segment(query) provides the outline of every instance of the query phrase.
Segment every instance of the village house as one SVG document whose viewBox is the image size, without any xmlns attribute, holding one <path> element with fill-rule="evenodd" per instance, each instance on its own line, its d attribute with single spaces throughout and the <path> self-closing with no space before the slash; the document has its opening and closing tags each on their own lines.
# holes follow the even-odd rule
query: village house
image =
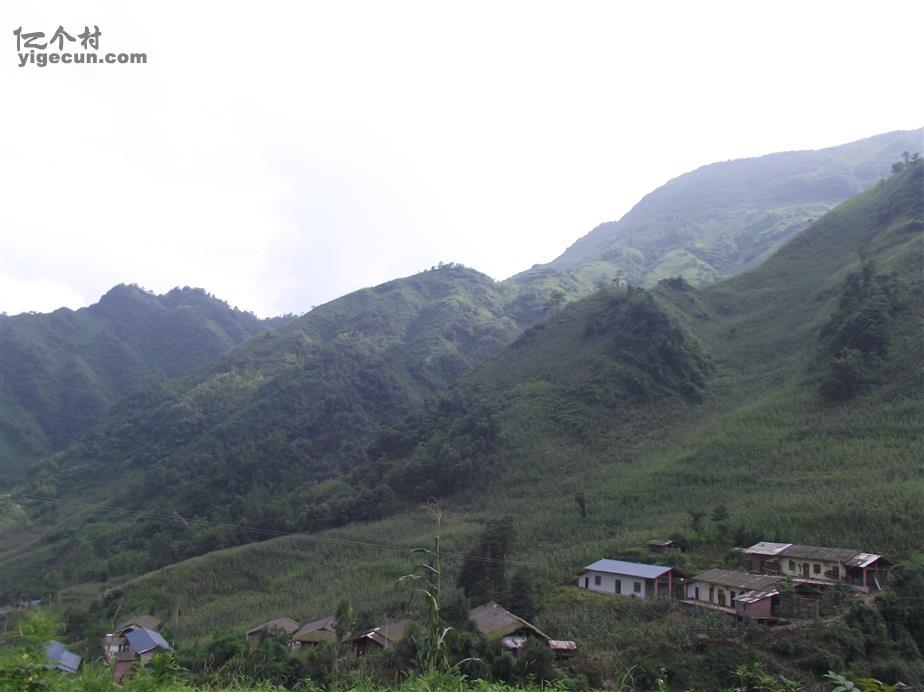
<svg viewBox="0 0 924 692">
<path fill-rule="evenodd" d="M 386 620 L 385 624 L 356 636 L 349 641 L 357 656 L 363 656 L 371 649 L 378 648 L 385 649 L 390 647 L 404 639 L 410 621 L 405 619 L 392 622 Z"/>
<path fill-rule="evenodd" d="M 283 617 L 268 621 L 263 623 L 245 632 L 250 645 L 253 649 L 258 645 L 263 637 L 267 635 L 274 635 L 284 638 L 288 638 L 299 629 L 298 623 L 294 620 L 288 617 Z"/>
<path fill-rule="evenodd" d="M 583 589 L 602 593 L 622 595 L 644 599 L 651 599 L 660 597 L 671 598 L 673 567 L 660 566 L 606 559 L 601 559 L 585 567 L 578 580 L 578 586 Z"/>
<path fill-rule="evenodd" d="M 647 542 L 647 547 L 650 553 L 671 553 L 675 551 L 681 551 L 682 547 L 678 542 L 671 540 L 655 539 Z"/>
<path fill-rule="evenodd" d="M 686 604 L 718 610 L 743 619 L 767 620 L 778 615 L 780 602 L 780 596 L 775 586 L 784 580 L 782 576 L 748 574 L 743 572 L 718 569 L 713 569 L 693 577 L 686 585 L 686 597 L 682 602 Z"/>
<path fill-rule="evenodd" d="M 323 643 L 337 643 L 336 624 L 336 618 L 329 616 L 316 621 L 305 624 L 294 633 L 291 638 L 290 647 L 293 650 L 298 650 L 305 646 L 312 646 Z"/>
<path fill-rule="evenodd" d="M 67 650 L 63 644 L 55 640 L 51 640 L 45 644 L 46 655 L 51 664 L 56 668 L 70 674 L 76 674 L 82 660 L 80 656 Z"/>
<path fill-rule="evenodd" d="M 472 609 L 469 613 L 469 617 L 481 635 L 490 640 L 500 640 L 502 645 L 508 650 L 517 652 L 530 637 L 544 642 L 555 652 L 556 656 L 563 658 L 573 654 L 576 649 L 576 645 L 573 641 L 555 640 L 524 619 L 508 611 L 493 600 Z"/>
<path fill-rule="evenodd" d="M 116 682 L 120 682 L 131 675 L 133 667 L 137 664 L 146 665 L 157 653 L 172 652 L 172 648 L 158 632 L 142 627 L 133 629 L 125 633 L 126 647 L 115 655 L 114 676 Z"/>
<path fill-rule="evenodd" d="M 102 643 L 103 655 L 106 661 L 111 661 L 118 653 L 128 650 L 128 643 L 125 637 L 126 634 L 136 629 L 144 628 L 155 631 L 159 630 L 161 625 L 161 621 L 155 617 L 148 615 L 140 615 L 131 618 L 125 621 L 114 629 L 112 633 L 106 634 L 103 638 Z"/>
<path fill-rule="evenodd" d="M 477 630 L 487 639 L 500 639 L 504 647 L 510 650 L 516 650 L 520 648 L 527 638 L 532 637 L 548 642 L 551 638 L 529 622 L 511 613 L 494 601 L 490 601 L 474 608 L 469 612 L 469 618 L 475 625 Z"/>
<path fill-rule="evenodd" d="M 745 567 L 749 572 L 787 576 L 797 582 L 822 586 L 845 584 L 862 592 L 879 591 L 888 584 L 890 563 L 879 555 L 848 549 L 766 542 L 760 542 L 745 550 Z"/>
</svg>

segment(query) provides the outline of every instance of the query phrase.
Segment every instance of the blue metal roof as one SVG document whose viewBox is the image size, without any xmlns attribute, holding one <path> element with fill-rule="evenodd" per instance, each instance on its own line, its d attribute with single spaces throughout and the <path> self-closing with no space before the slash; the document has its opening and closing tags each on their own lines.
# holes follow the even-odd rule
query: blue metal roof
<svg viewBox="0 0 924 692">
<path fill-rule="evenodd" d="M 601 559 L 584 568 L 587 571 L 592 571 L 623 575 L 646 579 L 654 579 L 670 571 L 670 567 L 629 562 L 607 559 Z"/>
<path fill-rule="evenodd" d="M 49 660 L 56 664 L 56 667 L 66 672 L 72 673 L 76 673 L 79 667 L 81 661 L 81 657 L 68 651 L 61 642 L 50 640 L 46 645 L 46 654 Z"/>
<path fill-rule="evenodd" d="M 132 650 L 137 654 L 143 653 L 159 647 L 169 651 L 174 650 L 158 632 L 142 627 L 126 633 L 125 636 Z"/>
</svg>

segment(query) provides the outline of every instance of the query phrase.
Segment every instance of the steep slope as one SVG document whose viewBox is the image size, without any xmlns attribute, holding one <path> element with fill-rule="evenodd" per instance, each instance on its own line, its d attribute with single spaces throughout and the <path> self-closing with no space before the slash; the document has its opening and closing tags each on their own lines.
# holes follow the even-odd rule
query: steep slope
<svg viewBox="0 0 924 692">
<path fill-rule="evenodd" d="M 899 160 L 903 151 L 921 151 L 924 130 L 886 133 L 848 144 L 815 151 L 797 151 L 711 164 L 677 177 L 645 197 L 619 221 L 602 224 L 575 243 L 549 265 L 535 268 L 511 280 L 515 282 L 551 269 L 583 281 L 607 281 L 615 275 L 627 277 L 632 284 L 650 286 L 662 279 L 679 275 L 698 287 L 756 266 L 787 241 L 836 204 L 865 189 L 889 174 L 892 163 Z"/>
<path fill-rule="evenodd" d="M 510 560 L 538 577 L 569 584 L 576 568 L 602 556 L 632 555 L 648 538 L 676 534 L 705 551 L 683 557 L 688 572 L 719 564 L 733 542 L 763 539 L 850 546 L 884 552 L 897 561 L 919 552 L 924 513 L 920 452 L 924 447 L 922 380 L 924 306 L 920 259 L 924 245 L 924 165 L 919 164 L 836 208 L 755 270 L 700 292 L 680 280 L 663 282 L 652 292 L 607 289 L 567 307 L 524 335 L 467 379 L 459 410 L 453 411 L 452 399 L 406 421 L 380 437 L 369 453 L 397 468 L 403 463 L 423 474 L 440 471 L 415 465 L 442 454 L 444 466 L 466 441 L 476 443 L 475 425 L 455 425 L 465 414 L 494 420 L 496 447 L 468 453 L 484 472 L 451 497 L 452 512 L 445 526 L 446 578 L 451 578 L 479 523 L 492 518 L 513 517 L 519 540 Z M 122 584 L 121 596 L 107 605 L 166 614 L 176 602 L 186 609 L 173 630 L 180 639 L 240 628 L 281 612 L 318 618 L 343 596 L 370 613 L 400 602 L 393 580 L 408 569 L 408 558 L 392 548 L 425 544 L 427 519 L 412 512 L 313 536 L 293 536 L 210 554 Z M 544 612 L 538 623 L 617 671 L 642 663 L 652 671 L 663 665 L 679 687 L 708 687 L 700 671 L 703 632 L 679 630 L 652 645 L 650 623 L 633 615 L 616 623 L 594 619 L 593 606 L 566 600 Z M 843 297 L 865 272 L 892 278 L 898 300 L 886 323 L 885 350 L 868 385 L 846 404 L 821 397 L 819 360 L 827 358 L 826 325 L 839 321 Z M 724 527 L 708 522 L 703 530 L 690 529 L 691 515 L 721 506 L 729 513 Z M 609 626 L 626 634 L 619 648 L 600 643 Z M 722 644 L 725 656 L 738 651 L 735 644 Z M 574 501 L 579 492 L 586 503 L 583 514 Z"/>
<path fill-rule="evenodd" d="M 317 528 L 382 515 L 395 499 L 386 487 L 353 487 L 349 477 L 366 463 L 366 447 L 384 425 L 389 425 L 508 344 L 522 328 L 505 314 L 510 291 L 483 274 L 454 265 L 353 293 L 319 308 L 281 328 L 249 340 L 191 377 L 150 384 L 123 400 L 107 422 L 34 470 L 27 494 L 129 506 L 151 512 L 280 530 Z M 4 578 L 22 579 L 44 559 L 63 566 L 70 580 L 144 570 L 218 547 L 262 538 L 242 530 L 205 528 L 193 535 L 134 522 L 87 523 L 76 533 L 102 547 L 89 560 L 73 561 L 74 516 L 60 517 L 39 501 L 29 510 L 42 513 L 49 526 L 65 523 L 71 528 L 33 551 L 12 536 L 4 543 L 18 547 L 4 553 Z"/>
<path fill-rule="evenodd" d="M 22 479 L 30 463 L 67 445 L 84 431 L 104 418 L 110 406 L 148 378 L 163 379 L 189 374 L 223 352 L 251 336 L 283 323 L 285 319 L 263 320 L 235 308 L 199 289 L 177 288 L 163 295 L 154 295 L 134 286 L 116 285 L 94 305 L 74 311 L 64 307 L 50 314 L 25 314 L 0 317 L 0 392 L 3 414 L 0 424 L 0 484 L 7 486 Z"/>
</svg>

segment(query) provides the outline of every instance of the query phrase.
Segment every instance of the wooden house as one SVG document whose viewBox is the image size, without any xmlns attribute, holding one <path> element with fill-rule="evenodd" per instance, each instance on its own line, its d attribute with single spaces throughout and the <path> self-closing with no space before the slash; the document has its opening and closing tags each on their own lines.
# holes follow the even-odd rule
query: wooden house
<svg viewBox="0 0 924 692">
<path fill-rule="evenodd" d="M 386 649 L 403 640 L 410 622 L 407 618 L 391 622 L 386 620 L 385 624 L 351 638 L 350 643 L 357 656 L 364 656 L 369 650 L 377 648 Z"/>
<path fill-rule="evenodd" d="M 881 556 L 852 549 L 832 548 L 795 544 L 760 542 L 745 550 L 745 567 L 748 571 L 761 574 L 781 575 L 792 578 L 796 582 L 821 586 L 844 584 L 864 593 L 881 590 L 888 584 L 891 564 Z"/>
<path fill-rule="evenodd" d="M 263 637 L 267 635 L 275 635 L 281 638 L 288 638 L 299 629 L 298 623 L 294 620 L 288 617 L 283 617 L 268 621 L 263 623 L 245 632 L 250 645 L 253 649 L 258 645 Z"/>
<path fill-rule="evenodd" d="M 130 618 L 114 628 L 113 632 L 106 634 L 102 640 L 103 655 L 105 660 L 112 661 L 120 653 L 128 650 L 128 644 L 125 634 L 138 629 L 159 630 L 162 621 L 151 615 L 139 615 Z"/>
<path fill-rule="evenodd" d="M 565 658 L 571 656 L 576 650 L 576 645 L 573 641 L 555 640 L 524 619 L 512 613 L 493 601 L 491 601 L 472 609 L 469 613 L 469 617 L 481 635 L 490 640 L 500 640 L 502 646 L 508 650 L 516 652 L 531 638 L 541 641 L 550 647 L 558 658 Z"/>
<path fill-rule="evenodd" d="M 671 598 L 674 569 L 670 567 L 606 559 L 601 559 L 585 567 L 578 579 L 578 586 L 583 589 L 603 593 L 621 595 L 644 599 Z"/>
<path fill-rule="evenodd" d="M 779 613 L 780 596 L 775 586 L 784 580 L 782 576 L 748 574 L 743 572 L 718 569 L 713 569 L 693 577 L 686 585 L 685 604 L 717 610 L 744 619 L 754 619 L 760 621 L 767 621 Z"/>
<path fill-rule="evenodd" d="M 298 650 L 306 646 L 312 646 L 323 643 L 337 643 L 336 624 L 336 619 L 333 617 L 327 617 L 316 621 L 305 624 L 294 633 L 291 637 L 290 649 Z"/>
<path fill-rule="evenodd" d="M 528 637 L 537 638 L 545 642 L 552 641 L 550 637 L 526 620 L 508 611 L 494 601 L 473 608 L 469 613 L 469 618 L 475 625 L 477 630 L 487 639 L 500 639 L 505 647 L 511 650 L 518 650 Z"/>
<path fill-rule="evenodd" d="M 115 655 L 114 674 L 117 683 L 129 677 L 135 664 L 146 665 L 157 653 L 172 652 L 172 648 L 158 632 L 144 627 L 139 627 L 126 632 L 124 636 L 127 646 Z"/>
<path fill-rule="evenodd" d="M 682 546 L 677 542 L 672 540 L 660 539 L 654 539 L 647 542 L 647 547 L 650 553 L 671 553 L 675 551 L 682 551 Z"/>
</svg>

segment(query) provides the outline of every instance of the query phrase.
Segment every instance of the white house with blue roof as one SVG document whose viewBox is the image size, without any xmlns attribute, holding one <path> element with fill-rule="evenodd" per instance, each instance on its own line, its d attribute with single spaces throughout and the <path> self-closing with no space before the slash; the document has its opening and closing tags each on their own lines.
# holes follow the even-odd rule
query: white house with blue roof
<svg viewBox="0 0 924 692">
<path fill-rule="evenodd" d="M 590 591 L 645 599 L 670 598 L 672 593 L 673 568 L 666 566 L 653 565 L 608 559 L 601 559 L 585 567 L 578 579 L 578 587 Z"/>
</svg>

